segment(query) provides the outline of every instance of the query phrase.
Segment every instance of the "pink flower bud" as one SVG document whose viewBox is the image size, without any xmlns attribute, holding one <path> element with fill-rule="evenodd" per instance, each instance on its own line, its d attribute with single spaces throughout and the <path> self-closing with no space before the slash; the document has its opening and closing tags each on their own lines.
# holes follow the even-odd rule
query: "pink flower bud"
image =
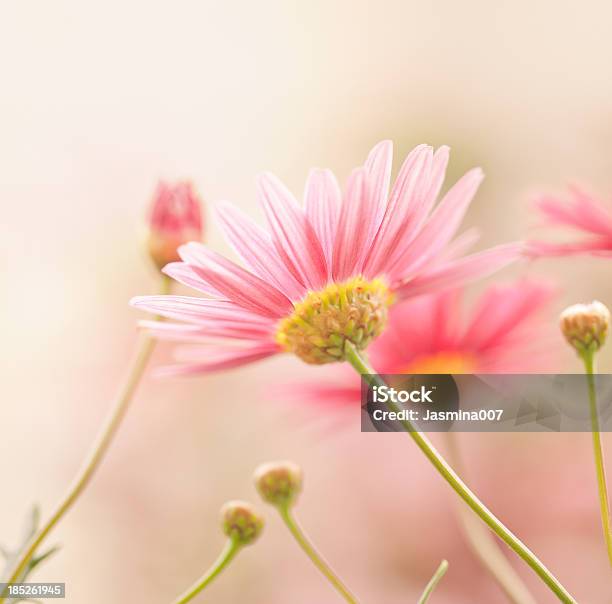
<svg viewBox="0 0 612 604">
<path fill-rule="evenodd" d="M 179 246 L 190 241 L 200 241 L 203 236 L 203 229 L 201 211 L 201 202 L 190 182 L 181 182 L 174 184 L 160 182 L 155 193 L 150 214 L 147 242 L 148 251 L 155 265 L 160 269 L 169 263 L 180 260 L 177 250 Z"/>
</svg>

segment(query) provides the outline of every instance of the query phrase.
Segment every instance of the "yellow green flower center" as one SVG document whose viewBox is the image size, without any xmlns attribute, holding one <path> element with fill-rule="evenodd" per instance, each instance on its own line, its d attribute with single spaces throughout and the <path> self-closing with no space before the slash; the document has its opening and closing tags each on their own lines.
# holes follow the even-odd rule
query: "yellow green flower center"
<svg viewBox="0 0 612 604">
<path fill-rule="evenodd" d="M 277 342 L 284 350 L 295 354 L 309 364 L 320 364 L 345 360 L 345 345 L 348 340 L 358 349 L 365 349 L 371 341 L 383 331 L 387 320 L 388 308 L 393 301 L 393 296 L 384 282 L 379 279 L 368 281 L 359 276 L 343 283 L 332 283 L 322 290 L 309 292 L 303 300 L 295 305 L 293 313 L 279 322 L 276 337 Z"/>
</svg>

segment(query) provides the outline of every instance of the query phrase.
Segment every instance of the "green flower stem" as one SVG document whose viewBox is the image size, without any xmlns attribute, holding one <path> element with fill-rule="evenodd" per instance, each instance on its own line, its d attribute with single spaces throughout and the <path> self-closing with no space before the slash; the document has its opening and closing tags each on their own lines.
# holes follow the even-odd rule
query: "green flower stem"
<svg viewBox="0 0 612 604">
<path fill-rule="evenodd" d="M 173 604 L 185 604 L 191 600 L 211 583 L 230 563 L 239 551 L 242 546 L 237 539 L 228 539 L 224 548 L 218 558 L 214 563 L 200 579 L 180 597 L 173 601 Z"/>
<path fill-rule="evenodd" d="M 457 500 L 457 512 L 460 524 L 466 539 L 474 554 L 483 566 L 492 576 L 512 604 L 536 604 L 535 600 L 522 580 L 500 548 L 494 536 L 462 502 Z M 445 432 L 448 447 L 450 460 L 457 469 L 458 473 L 464 474 L 463 464 L 455 432 Z"/>
<path fill-rule="evenodd" d="M 448 562 L 445 560 L 443 560 L 434 574 L 427 585 L 425 589 L 418 602 L 418 604 L 426 604 L 426 603 L 433 592 L 435 588 L 439 582 L 445 574 L 448 568 Z"/>
<path fill-rule="evenodd" d="M 514 551 L 526 562 L 561 601 L 566 604 L 577 604 L 575 600 L 554 576 L 525 544 L 508 529 L 478 498 L 461 479 L 436 449 L 426 436 L 417 430 L 416 426 L 406 419 L 401 422 L 405 430 L 441 475 L 474 512 Z M 347 360 L 359 374 L 363 376 L 371 386 L 384 386 L 384 382 L 369 365 L 367 361 L 350 342 L 346 340 L 345 351 Z M 391 401 L 387 403 L 389 410 L 397 412 L 401 410 L 401 406 Z"/>
<path fill-rule="evenodd" d="M 19 557 L 11 574 L 6 583 L 18 582 L 27 569 L 29 564 L 39 547 L 52 530 L 70 509 L 89 484 L 95 472 L 101 463 L 124 417 L 157 342 L 147 334 L 141 333 L 138 349 L 127 378 L 105 422 L 72 484 L 67 491 L 51 516 L 30 540 Z M 161 293 L 168 293 L 171 281 L 167 276 L 162 277 Z M 0 594 L 0 604 L 4 603 L 6 598 Z"/>
<path fill-rule="evenodd" d="M 595 383 L 595 352 L 589 349 L 581 355 L 584 362 L 588 385 L 593 447 L 596 470 L 601 519 L 603 531 L 609 560 L 612 566 L 612 535 L 610 523 L 610 511 L 606 477 L 599 424 L 597 398 Z"/>
<path fill-rule="evenodd" d="M 278 510 L 287 527 L 302 549 L 320 571 L 329 581 L 345 600 L 351 604 L 359 604 L 356 598 L 343 583 L 312 545 L 294 518 L 288 505 L 279 505 Z"/>
</svg>

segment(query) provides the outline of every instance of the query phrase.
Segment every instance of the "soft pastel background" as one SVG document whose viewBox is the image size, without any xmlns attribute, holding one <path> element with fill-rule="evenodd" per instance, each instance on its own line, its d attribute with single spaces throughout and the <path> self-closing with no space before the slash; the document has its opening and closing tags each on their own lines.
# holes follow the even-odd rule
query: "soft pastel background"
<svg viewBox="0 0 612 604">
<path fill-rule="evenodd" d="M 255 213 L 253 176 L 264 168 L 275 171 L 299 195 L 309 166 L 330 166 L 344 179 L 378 139 L 393 138 L 399 158 L 418 142 L 452 145 L 451 177 L 480 164 L 488 176 L 465 222 L 483 228 L 482 246 L 525 236 L 536 223 L 528 204 L 534 190 L 561 191 L 568 181 L 580 182 L 610 198 L 612 194 L 612 80 L 610 74 L 612 5 L 608 2 L 465 2 L 259 1 L 109 2 L 7 0 L 0 2 L 0 233 L 2 384 L 0 473 L 3 484 L 0 536 L 8 545 L 18 540 L 20 519 L 33 500 L 49 510 L 73 475 L 104 415 L 134 347 L 138 314 L 126 305 L 131 295 L 155 292 L 156 278 L 139 245 L 143 213 L 158 178 L 191 177 L 207 200 L 226 198 Z M 450 570 L 432 603 L 503 603 L 500 592 L 467 552 L 454 523 L 451 494 L 405 436 L 360 434 L 356 412 L 343 414 L 272 400 L 265 390 L 275 378 L 317 376 L 291 359 L 278 359 L 236 373 L 186 380 L 146 380 L 110 454 L 91 488 L 49 541 L 63 543 L 63 549 L 35 578 L 67 582 L 68 603 L 169 602 L 214 558 L 223 541 L 217 526 L 218 507 L 228 498 L 256 498 L 250 476 L 257 462 L 290 457 L 305 467 L 307 486 L 297 512 L 319 545 L 364 602 L 411 603 L 443 556 L 450 560 Z M 463 438 L 472 483 L 494 510 L 534 548 L 584 604 L 612 603 L 612 589 L 599 527 L 589 435 L 474 435 Z M 307 604 L 339 601 L 286 534 L 272 510 L 265 509 L 269 525 L 259 544 L 245 552 L 201 601 Z M 528 272 L 560 281 L 565 289 L 548 319 L 566 304 L 596 297 L 612 305 L 611 261 L 582 259 L 542 262 Z M 554 600 L 522 564 L 515 564 L 543 603 Z M 564 370 L 580 369 L 559 338 L 559 353 Z M 207 237 L 215 248 L 226 250 L 212 224 Z M 159 348 L 154 364 L 169 359 L 168 348 Z M 606 352 L 602 369 L 612 370 L 610 351 Z"/>
</svg>

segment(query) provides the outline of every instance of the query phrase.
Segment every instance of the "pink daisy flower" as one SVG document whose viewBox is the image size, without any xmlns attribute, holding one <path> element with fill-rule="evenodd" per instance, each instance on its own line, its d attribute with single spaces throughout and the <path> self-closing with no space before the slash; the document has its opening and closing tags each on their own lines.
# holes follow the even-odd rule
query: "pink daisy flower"
<svg viewBox="0 0 612 604">
<path fill-rule="evenodd" d="M 545 220 L 549 225 L 567 227 L 586 235 L 583 239 L 568 243 L 550 243 L 538 241 L 529 242 L 528 251 L 534 256 L 550 256 L 567 255 L 581 253 L 590 253 L 594 255 L 608 256 L 612 255 L 612 209 L 605 207 L 600 201 L 576 188 L 571 188 L 571 197 L 568 201 L 550 197 L 544 197 L 537 202 L 537 206 L 543 215 Z"/>
<path fill-rule="evenodd" d="M 552 287 L 525 280 L 513 284 L 489 286 L 467 310 L 462 302 L 465 293 L 461 288 L 407 301 L 394 308 L 390 314 L 389 329 L 370 350 L 373 359 L 388 373 L 510 373 L 539 371 L 547 366 L 546 358 L 533 352 L 547 341 L 545 324 L 538 321 L 538 317 L 551 301 L 553 294 Z"/>
<path fill-rule="evenodd" d="M 179 246 L 190 241 L 201 240 L 203 235 L 203 222 L 201 214 L 201 202 L 190 182 L 180 182 L 173 184 L 159 182 L 152 201 L 148 226 L 147 246 L 149 253 L 155 264 L 161 269 L 168 263 L 179 260 L 178 251 Z"/>
<path fill-rule="evenodd" d="M 198 373 L 241 366 L 282 352 L 292 352 L 308 363 L 319 364 L 344 360 L 346 340 L 362 350 L 384 330 L 390 305 L 405 298 L 452 287 L 491 274 L 519 257 L 521 245 L 515 243 L 499 246 L 480 253 L 463 256 L 475 237 L 469 234 L 454 238 L 466 211 L 483 177 L 480 168 L 469 171 L 435 204 L 444 180 L 449 154 L 447 146 L 435 151 L 425 144 L 415 148 L 406 159 L 390 192 L 392 145 L 387 140 L 374 147 L 363 166 L 352 172 L 343 197 L 334 175 L 329 170 L 313 170 L 306 183 L 304 207 L 300 205 L 289 190 L 272 174 L 264 174 L 257 181 L 257 193 L 270 230 L 262 229 L 231 204 L 223 202 L 216 205 L 216 218 L 226 237 L 242 261 L 243 267 L 199 243 L 190 243 L 178 249 L 182 261 L 167 265 L 163 272 L 199 292 L 207 297 L 149 296 L 132 299 L 132 305 L 182 323 L 146 324 L 157 337 L 202 344 L 184 351 L 182 364 L 172 370 L 179 373 Z"/>
<path fill-rule="evenodd" d="M 394 307 L 390 312 L 388 329 L 370 348 L 368 352 L 374 368 L 381 374 L 427 374 L 516 373 L 552 370 L 551 360 L 546 351 L 553 335 L 548 323 L 537 320 L 549 305 L 554 295 L 554 288 L 525 280 L 513 284 L 488 287 L 468 309 L 461 303 L 465 293 L 461 288 L 408 300 Z M 359 403 L 361 396 L 361 381 L 353 372 L 347 372 L 340 384 L 336 372 L 332 383 L 305 383 L 299 392 L 311 400 L 323 403 Z"/>
</svg>

